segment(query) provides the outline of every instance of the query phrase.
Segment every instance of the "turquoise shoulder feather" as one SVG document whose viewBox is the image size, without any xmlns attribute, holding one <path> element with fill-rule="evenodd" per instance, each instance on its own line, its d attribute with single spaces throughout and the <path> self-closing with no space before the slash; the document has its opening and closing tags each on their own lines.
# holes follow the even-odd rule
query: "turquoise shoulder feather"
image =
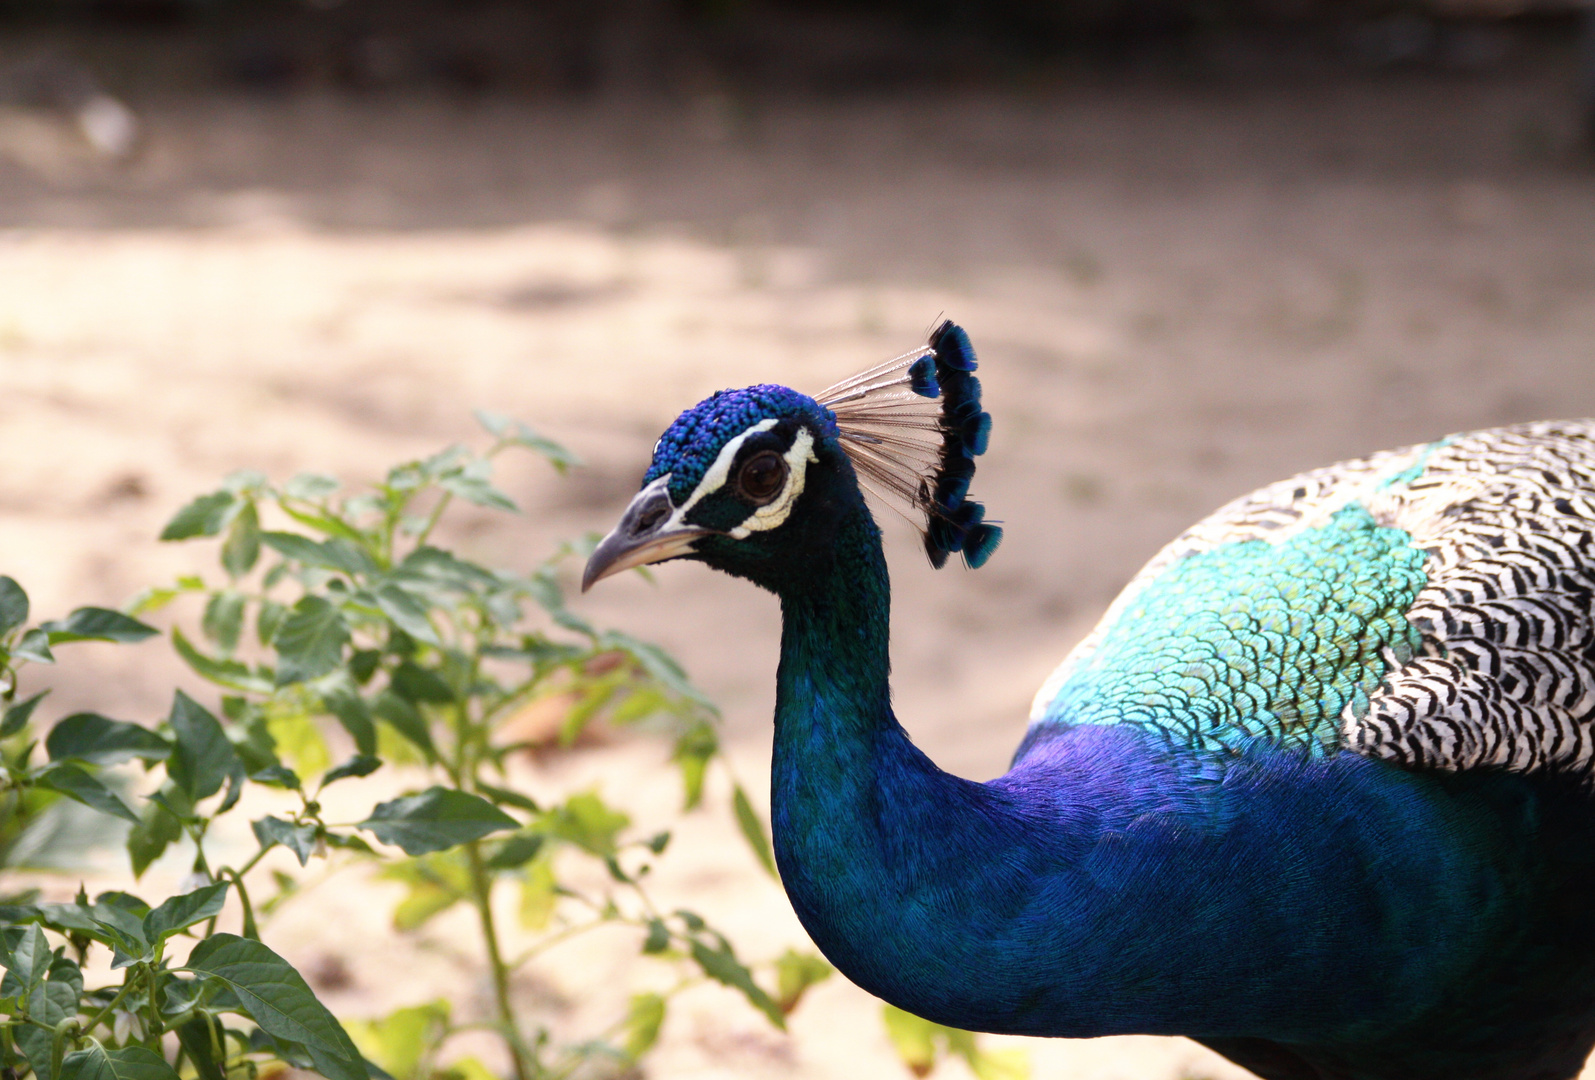
<svg viewBox="0 0 1595 1080">
<path fill-rule="evenodd" d="M 1318 755 L 1346 748 L 1414 767 L 1590 770 L 1595 755 L 1595 422 L 1546 422 L 1472 433 L 1305 473 L 1238 499 L 1184 533 L 1154 558 L 1038 693 L 1024 750 L 1052 729 L 1073 725 L 1128 723 L 1160 729 L 1177 745 L 1218 749 L 1257 740 Z"/>
</svg>

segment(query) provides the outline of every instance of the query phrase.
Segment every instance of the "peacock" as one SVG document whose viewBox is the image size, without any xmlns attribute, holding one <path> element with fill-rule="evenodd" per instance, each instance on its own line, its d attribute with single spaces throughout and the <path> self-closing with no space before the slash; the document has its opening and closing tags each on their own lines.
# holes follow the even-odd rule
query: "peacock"
<svg viewBox="0 0 1595 1080">
<path fill-rule="evenodd" d="M 783 884 L 804 927 L 835 966 L 863 989 L 931 1021 L 977 1031 L 1074 1038 L 1129 1033 L 1188 1035 L 1267 1080 L 1566 1080 L 1579 1074 L 1595 1036 L 1595 421 L 1541 422 L 1462 434 L 1305 473 L 1231 502 L 1171 542 L 1138 574 L 1036 695 L 1029 727 L 1006 775 L 980 784 L 941 771 L 911 741 L 892 713 L 888 640 L 890 586 L 880 533 L 865 496 L 912 517 L 937 568 L 956 553 L 972 569 L 990 558 L 1003 534 L 969 490 L 991 432 L 968 334 L 944 321 L 923 347 L 811 396 L 773 384 L 719 392 L 680 415 L 657 442 L 640 490 L 586 564 L 582 588 L 630 566 L 693 558 L 776 593 L 782 613 L 771 786 L 773 844 Z"/>
</svg>

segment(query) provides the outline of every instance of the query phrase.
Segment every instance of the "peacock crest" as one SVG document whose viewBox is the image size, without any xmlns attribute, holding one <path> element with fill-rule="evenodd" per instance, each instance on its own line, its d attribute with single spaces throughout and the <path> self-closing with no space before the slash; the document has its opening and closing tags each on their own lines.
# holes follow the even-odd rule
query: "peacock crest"
<svg viewBox="0 0 1595 1080">
<path fill-rule="evenodd" d="M 925 550 L 935 568 L 944 566 L 950 554 L 961 553 L 969 568 L 981 567 L 1000 543 L 1002 528 L 984 520 L 985 506 L 968 497 L 977 457 L 986 451 L 993 422 L 982 407 L 976 357 L 966 331 L 945 320 L 930 335 L 926 345 L 830 386 L 813 398 L 833 414 L 841 443 L 858 473 L 861 486 L 916 526 L 923 535 Z"/>
</svg>

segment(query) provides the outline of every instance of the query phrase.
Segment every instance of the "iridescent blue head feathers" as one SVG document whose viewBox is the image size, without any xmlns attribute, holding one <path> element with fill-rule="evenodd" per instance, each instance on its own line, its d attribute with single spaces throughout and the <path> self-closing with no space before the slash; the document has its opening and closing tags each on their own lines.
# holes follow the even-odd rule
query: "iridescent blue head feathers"
<svg viewBox="0 0 1595 1080">
<path fill-rule="evenodd" d="M 813 425 L 821 435 L 838 436 L 833 415 L 806 396 L 781 385 L 764 384 L 743 388 L 719 391 L 679 416 L 657 442 L 652 463 L 644 478 L 645 485 L 668 473 L 668 490 L 678 506 L 689 497 L 713 463 L 724 443 L 761 419 L 780 416 L 803 420 Z"/>
<path fill-rule="evenodd" d="M 832 412 L 840 437 L 865 489 L 887 502 L 922 530 L 926 551 L 934 567 L 943 567 L 951 553 L 961 553 L 970 568 L 981 566 L 1000 543 L 1002 528 L 984 521 L 984 506 L 967 498 L 977 457 L 986 451 L 992 420 L 982 408 L 975 353 L 964 329 L 946 320 L 933 331 L 926 346 L 843 381 L 816 395 L 814 400 Z"/>
</svg>

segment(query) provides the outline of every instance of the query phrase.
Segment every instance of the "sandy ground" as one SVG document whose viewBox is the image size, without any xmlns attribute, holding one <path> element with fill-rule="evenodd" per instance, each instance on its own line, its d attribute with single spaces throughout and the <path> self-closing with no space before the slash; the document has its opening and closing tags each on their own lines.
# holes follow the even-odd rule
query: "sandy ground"
<svg viewBox="0 0 1595 1080">
<path fill-rule="evenodd" d="M 775 380 L 810 390 L 914 345 L 941 312 L 972 331 L 997 429 L 976 488 L 1008 533 L 984 571 L 929 571 L 905 527 L 886 520 L 894 566 L 896 704 L 914 737 L 945 768 L 980 779 L 1002 772 L 1036 686 L 1140 563 L 1180 528 L 1230 497 L 1299 469 L 1476 426 L 1595 412 L 1595 177 L 1573 156 L 1564 81 L 1554 70 L 1471 79 L 1340 80 L 1280 87 L 1061 87 L 911 100 L 752 102 L 710 97 L 679 107 L 611 109 L 322 98 L 139 102 L 147 139 L 137 160 L 108 167 L 47 116 L 0 114 L 0 568 L 22 580 L 45 615 L 82 603 L 118 604 L 144 585 L 207 565 L 210 553 L 152 539 L 173 509 L 235 467 L 369 476 L 390 462 L 473 436 L 473 405 L 516 414 L 569 443 L 590 464 L 564 482 L 530 463 L 504 476 L 526 516 L 474 520 L 453 539 L 478 558 L 525 567 L 556 537 L 609 526 L 636 485 L 653 439 L 679 410 L 719 387 Z M 735 767 L 750 779 L 766 769 L 778 616 L 772 599 L 695 567 L 666 567 L 655 585 L 619 580 L 580 602 L 590 616 L 666 643 L 722 704 Z M 390 893 L 339 880 L 285 910 L 269 936 L 312 970 L 349 972 L 323 986 L 335 1009 L 369 1014 L 443 994 L 472 1011 L 484 991 L 444 922 L 399 948 L 385 922 Z M 833 979 L 780 1037 L 716 990 L 697 991 L 672 1018 L 649 1074 L 661 1077 L 896 1076 L 870 1001 Z M 779 889 L 755 868 L 722 820 L 688 821 L 661 890 L 711 915 L 755 956 L 803 939 Z M 136 650 L 84 646 L 57 678 L 56 716 L 81 705 L 128 717 L 158 716 L 178 672 L 152 644 Z M 1094 1080 L 1245 1076 L 1180 1039 L 1029 1043 L 1036 1076 Z M 573 1023 L 599 1017 L 630 970 L 615 949 L 570 952 L 520 989 L 526 1008 Z M 663 810 L 676 796 L 654 746 L 630 743 L 582 753 L 521 777 L 535 791 L 574 777 Z"/>
</svg>

